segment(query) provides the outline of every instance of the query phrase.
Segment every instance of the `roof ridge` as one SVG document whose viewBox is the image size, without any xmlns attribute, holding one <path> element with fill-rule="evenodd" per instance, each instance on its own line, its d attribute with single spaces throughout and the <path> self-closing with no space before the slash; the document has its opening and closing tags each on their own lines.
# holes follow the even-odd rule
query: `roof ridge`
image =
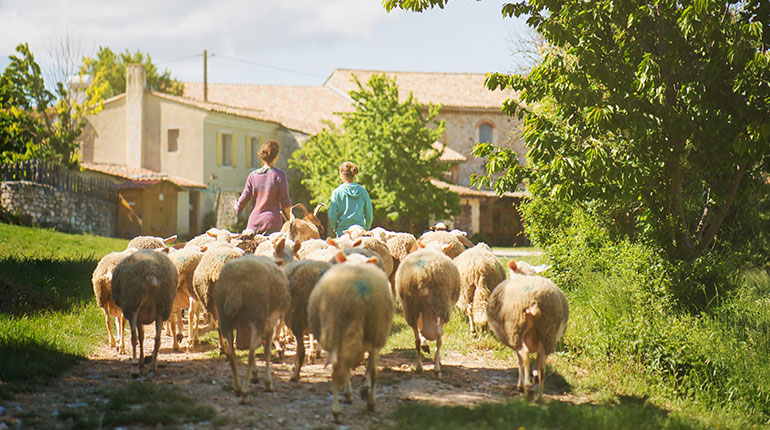
<svg viewBox="0 0 770 430">
<path fill-rule="evenodd" d="M 394 73 L 405 74 L 427 74 L 458 75 L 485 75 L 490 72 L 444 72 L 410 71 L 388 70 L 364 69 L 353 69 L 342 68 L 338 69 L 334 69 L 332 73 L 339 71 L 342 72 L 348 71 L 353 72 L 357 71 L 364 72 Z"/>
<path fill-rule="evenodd" d="M 287 88 L 322 88 L 322 86 L 304 85 L 289 85 L 267 84 L 252 83 L 232 82 L 208 82 L 207 85 L 218 85 L 247 86 L 264 87 Z M 187 83 L 199 85 L 203 85 L 203 82 L 193 81 L 182 81 L 183 84 L 187 84 Z"/>
</svg>

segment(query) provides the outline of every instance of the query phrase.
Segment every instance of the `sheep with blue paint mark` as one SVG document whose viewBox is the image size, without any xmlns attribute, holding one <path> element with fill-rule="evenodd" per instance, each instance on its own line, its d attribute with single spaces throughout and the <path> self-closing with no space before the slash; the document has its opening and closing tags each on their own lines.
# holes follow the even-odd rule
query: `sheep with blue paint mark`
<svg viewBox="0 0 770 430">
<path fill-rule="evenodd" d="M 471 333 L 476 333 L 477 326 L 482 327 L 487 324 L 487 306 L 489 295 L 497 285 L 506 279 L 506 270 L 500 261 L 483 242 L 461 253 L 453 260 L 459 270 L 461 285 L 461 292 L 457 306 L 468 316 Z"/>
<path fill-rule="evenodd" d="M 519 367 L 519 379 L 517 387 L 520 391 L 529 393 L 531 389 L 530 378 L 530 353 L 536 354 L 535 368 L 532 372 L 532 381 L 537 384 L 537 399 L 542 398 L 545 375 L 545 367 L 547 356 L 555 351 L 557 343 L 566 329 L 569 313 L 569 305 L 563 292 L 550 280 L 540 276 L 524 274 L 514 261 L 509 261 L 510 278 L 497 286 L 489 297 L 487 312 L 490 326 L 500 341 L 517 352 Z"/>
<path fill-rule="evenodd" d="M 417 355 L 416 371 L 422 372 L 422 359 L 421 355 L 422 339 L 437 341 L 434 359 L 434 372 L 441 377 L 440 356 L 444 325 L 450 320 L 452 310 L 460 296 L 460 275 L 455 263 L 443 253 L 438 250 L 424 248 L 408 255 L 401 263 L 396 273 L 396 287 L 405 319 L 414 332 Z M 440 250 L 445 252 L 452 244 L 447 244 Z"/>
<path fill-rule="evenodd" d="M 368 409 L 373 411 L 375 407 L 375 392 L 379 351 L 385 344 L 390 333 L 390 328 L 395 307 L 387 279 L 383 271 L 375 266 L 376 259 L 355 255 L 350 257 L 351 262 L 344 254 L 338 253 L 339 264 L 333 265 L 319 280 L 309 297 L 308 311 L 309 321 L 312 333 L 319 339 L 319 345 L 329 353 L 329 361 L 332 365 L 332 377 L 333 395 L 332 408 L 333 420 L 339 424 L 341 410 L 338 398 L 339 391 L 344 387 L 346 402 L 352 402 L 352 390 L 350 382 L 350 369 L 360 363 L 366 351 L 368 357 L 366 377 L 367 383 L 361 394 L 366 396 Z"/>
</svg>

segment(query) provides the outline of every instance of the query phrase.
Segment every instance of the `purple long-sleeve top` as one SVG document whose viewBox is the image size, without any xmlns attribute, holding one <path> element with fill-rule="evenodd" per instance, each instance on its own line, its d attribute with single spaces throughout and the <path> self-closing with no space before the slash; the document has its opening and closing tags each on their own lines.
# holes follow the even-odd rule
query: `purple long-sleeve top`
<svg viewBox="0 0 770 430">
<path fill-rule="evenodd" d="M 246 181 L 244 189 L 238 201 L 238 214 L 242 211 L 248 202 L 251 202 L 251 210 L 248 222 L 248 228 L 258 233 L 268 233 L 279 231 L 282 225 L 282 220 L 280 212 L 283 208 L 291 206 L 288 190 L 288 184 L 285 172 L 280 169 L 265 166 L 250 173 Z"/>
</svg>

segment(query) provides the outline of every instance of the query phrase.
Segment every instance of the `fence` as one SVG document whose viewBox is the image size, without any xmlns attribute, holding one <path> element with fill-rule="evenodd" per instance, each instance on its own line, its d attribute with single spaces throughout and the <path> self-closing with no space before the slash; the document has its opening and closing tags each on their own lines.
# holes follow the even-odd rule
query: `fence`
<svg viewBox="0 0 770 430">
<path fill-rule="evenodd" d="M 73 173 L 58 163 L 39 160 L 31 160 L 17 163 L 9 163 L 0 165 L 0 181 L 28 181 L 40 184 L 49 185 L 57 189 L 76 193 L 80 193 L 111 202 L 117 202 L 117 192 L 112 182 L 106 179 L 90 178 L 84 178 Z"/>
</svg>

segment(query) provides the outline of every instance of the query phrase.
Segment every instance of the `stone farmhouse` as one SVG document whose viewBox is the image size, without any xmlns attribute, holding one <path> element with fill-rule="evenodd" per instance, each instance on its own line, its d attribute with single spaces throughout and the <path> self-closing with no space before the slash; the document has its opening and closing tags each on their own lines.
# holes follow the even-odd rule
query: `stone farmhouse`
<svg viewBox="0 0 770 430">
<path fill-rule="evenodd" d="M 257 149 L 260 143 L 272 139 L 282 143 L 278 167 L 285 169 L 292 152 L 301 146 L 308 137 L 321 131 L 327 121 L 340 123 L 336 113 L 354 110 L 348 94 L 355 86 L 352 74 L 365 84 L 376 71 L 337 69 L 320 87 L 186 83 L 183 97 L 173 96 L 146 89 L 145 71 L 140 64 L 127 68 L 127 91 L 104 102 L 104 110 L 90 118 L 80 146 L 85 174 L 110 178 L 119 185 L 122 197 L 119 211 L 118 234 L 128 236 L 137 233 L 159 235 L 178 234 L 182 236 L 196 234 L 215 220 L 235 220 L 226 202 L 241 191 L 247 174 L 259 164 Z M 477 141 L 487 141 L 513 149 L 523 161 L 525 149 L 519 138 L 520 122 L 501 112 L 502 102 L 511 95 L 484 89 L 484 74 L 384 72 L 395 79 L 402 97 L 412 93 L 418 102 L 443 105 L 438 119 L 446 122 L 446 133 L 433 147 L 444 148 L 443 160 L 448 164 L 445 178 L 432 178 L 434 184 L 459 193 L 463 212 L 453 220 L 444 220 L 448 225 L 476 234 L 493 243 L 519 242 L 525 239 L 516 207 L 526 193 L 519 191 L 500 197 L 493 192 L 469 187 L 470 174 L 484 172 L 484 161 L 471 156 L 471 148 Z"/>
</svg>

